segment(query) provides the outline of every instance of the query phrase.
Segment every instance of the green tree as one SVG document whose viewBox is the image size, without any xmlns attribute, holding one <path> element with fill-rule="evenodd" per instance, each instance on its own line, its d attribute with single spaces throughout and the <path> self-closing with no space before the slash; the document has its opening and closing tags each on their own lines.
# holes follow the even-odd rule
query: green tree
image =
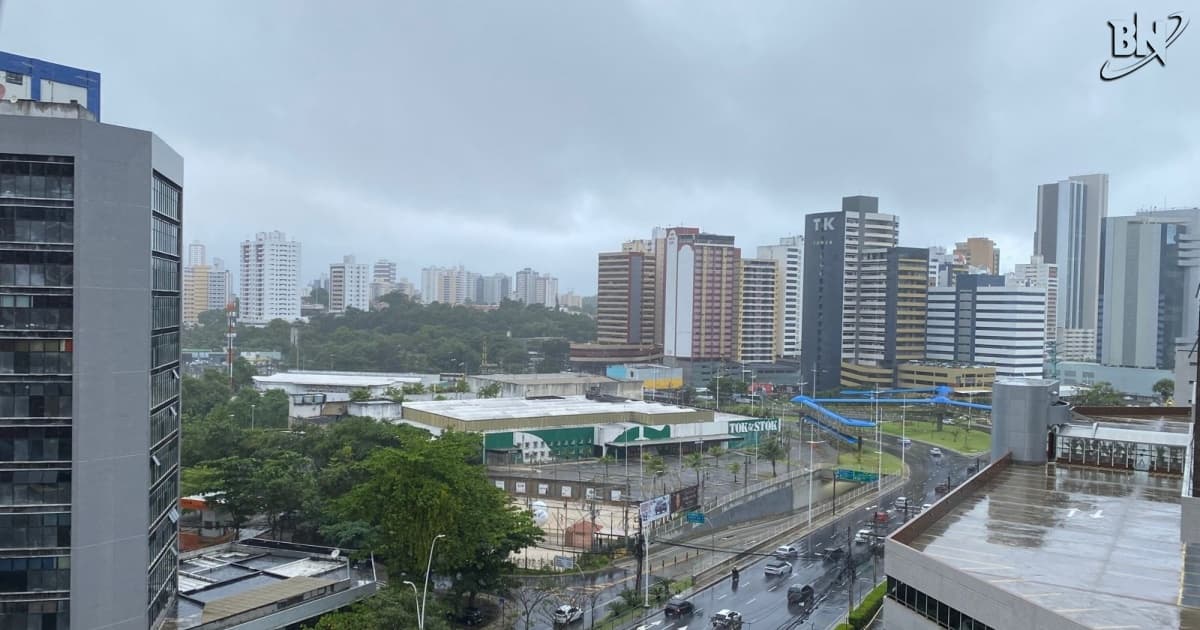
<svg viewBox="0 0 1200 630">
<path fill-rule="evenodd" d="M 1164 401 L 1173 397 L 1175 386 L 1174 380 L 1170 378 L 1162 378 L 1153 385 L 1153 391 L 1159 395 Z"/>
<path fill-rule="evenodd" d="M 694 471 L 696 476 L 696 483 L 698 487 L 701 485 L 701 471 L 704 466 L 704 459 L 702 453 L 697 452 L 688 454 L 684 457 L 683 464 Z M 700 500 L 703 500 L 702 495 Z"/>
<path fill-rule="evenodd" d="M 371 528 L 368 544 L 387 564 L 390 574 L 422 575 L 431 543 L 439 533 L 447 537 L 436 549 L 433 566 L 436 573 L 456 576 L 453 587 L 472 603 L 477 592 L 498 590 L 513 569 L 509 559 L 511 553 L 540 541 L 542 532 L 534 525 L 531 514 L 512 505 L 506 494 L 488 482 L 481 465 L 470 463 L 479 460 L 478 435 L 449 433 L 436 440 L 410 442 L 402 449 L 387 448 L 374 451 L 363 464 L 367 474 L 359 484 L 335 502 L 335 514 L 342 520 L 366 522 Z"/>
<path fill-rule="evenodd" d="M 477 392 L 477 398 L 489 399 L 498 397 L 501 392 L 501 384 L 494 382 L 480 388 Z"/>
<path fill-rule="evenodd" d="M 708 387 L 708 391 L 713 395 L 715 400 L 719 396 L 718 404 L 722 405 L 727 404 L 735 397 L 742 396 L 748 392 L 748 384 L 740 379 L 734 378 L 715 378 L 709 381 Z"/>
<path fill-rule="evenodd" d="M 407 585 L 400 583 L 393 583 L 372 596 L 338 612 L 322 616 L 315 626 L 305 626 L 320 630 L 345 630 L 418 628 L 416 604 L 412 592 Z M 434 597 L 427 601 L 429 608 L 426 612 L 425 628 L 429 630 L 446 630 L 450 628 L 445 619 L 444 611 Z"/>
<path fill-rule="evenodd" d="M 730 471 L 734 478 L 733 480 L 736 485 L 737 482 L 737 476 L 741 470 L 742 467 L 740 462 L 735 462 L 728 464 L 728 470 Z"/>
<path fill-rule="evenodd" d="M 199 377 L 183 376 L 182 381 L 182 410 L 185 415 L 207 416 L 216 406 L 229 402 L 232 394 L 230 390 L 228 377 L 215 370 L 207 370 Z"/>
<path fill-rule="evenodd" d="M 355 388 L 349 394 L 349 399 L 353 402 L 364 402 L 370 400 L 371 396 L 368 390 L 363 388 Z"/>
<path fill-rule="evenodd" d="M 425 386 L 419 382 L 415 383 L 406 384 L 402 386 L 402 393 L 406 395 L 417 395 L 424 394 L 426 390 Z"/>
<path fill-rule="evenodd" d="M 263 509 L 267 515 L 272 534 L 278 533 L 281 520 L 287 524 L 294 522 L 296 515 L 310 509 L 317 499 L 315 471 L 312 460 L 294 452 L 283 452 L 261 463 L 256 472 L 254 484 Z"/>
<path fill-rule="evenodd" d="M 244 388 L 253 386 L 253 376 L 257 374 L 254 366 L 248 361 L 241 357 L 237 357 L 234 362 L 233 369 L 233 383 L 235 392 Z"/>
<path fill-rule="evenodd" d="M 1121 394 L 1114 389 L 1110 383 L 1106 382 L 1100 382 L 1095 384 L 1080 394 L 1075 401 L 1077 406 L 1119 406 L 1122 402 Z"/>
<path fill-rule="evenodd" d="M 779 460 L 783 460 L 787 458 L 788 454 L 781 441 L 776 437 L 770 437 L 759 446 L 759 454 L 770 461 L 772 466 L 772 477 L 777 476 L 776 465 Z"/>
<path fill-rule="evenodd" d="M 384 397 L 393 402 L 404 403 L 404 393 L 402 390 L 392 387 L 387 387 L 384 393 Z"/>
<path fill-rule="evenodd" d="M 229 512 L 235 528 L 236 535 L 240 536 L 240 528 L 253 516 L 262 512 L 263 504 L 257 486 L 258 478 L 256 474 L 260 464 L 255 460 L 243 457 L 228 457 L 213 462 L 213 466 L 220 472 L 220 488 L 216 501 Z"/>
</svg>

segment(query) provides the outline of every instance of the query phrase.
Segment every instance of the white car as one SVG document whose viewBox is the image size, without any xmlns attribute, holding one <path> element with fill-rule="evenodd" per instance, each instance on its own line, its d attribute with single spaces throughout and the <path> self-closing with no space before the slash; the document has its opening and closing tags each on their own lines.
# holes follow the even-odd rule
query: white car
<svg viewBox="0 0 1200 630">
<path fill-rule="evenodd" d="M 869 529 L 859 529 L 854 538 L 855 544 L 864 544 L 870 542 L 874 535 L 873 531 Z"/>
<path fill-rule="evenodd" d="M 902 447 L 907 448 L 911 447 L 912 443 L 912 439 L 906 437 L 901 439 L 900 443 L 901 443 Z"/>
<path fill-rule="evenodd" d="M 790 563 L 780 560 L 774 560 L 767 563 L 764 569 L 765 576 L 779 576 L 790 575 L 792 571 L 792 566 Z"/>
<path fill-rule="evenodd" d="M 739 612 L 727 609 L 722 609 L 715 614 L 711 619 L 714 630 L 741 630 L 743 623 L 742 617 Z"/>
<path fill-rule="evenodd" d="M 775 550 L 773 555 L 783 558 L 794 558 L 799 556 L 799 549 L 793 545 L 784 545 L 779 547 Z"/>
<path fill-rule="evenodd" d="M 562 605 L 555 610 L 553 614 L 553 620 L 555 624 L 569 624 L 577 621 L 581 621 L 583 617 L 583 612 L 580 608 L 568 605 Z"/>
<path fill-rule="evenodd" d="M 907 509 L 908 504 L 907 497 L 901 496 L 896 498 L 894 505 L 895 509 L 899 510 L 903 510 Z"/>
<path fill-rule="evenodd" d="M 933 507 L 933 504 L 927 503 L 922 505 L 922 512 L 923 512 Z"/>
<path fill-rule="evenodd" d="M 942 456 L 942 452 L 940 448 L 936 447 L 934 447 L 930 449 L 930 455 L 935 457 L 939 457 Z"/>
</svg>

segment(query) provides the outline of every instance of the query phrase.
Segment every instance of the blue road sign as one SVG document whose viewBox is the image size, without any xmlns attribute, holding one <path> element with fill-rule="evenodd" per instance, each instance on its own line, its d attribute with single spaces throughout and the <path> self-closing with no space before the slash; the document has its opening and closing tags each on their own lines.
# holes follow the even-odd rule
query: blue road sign
<svg viewBox="0 0 1200 630">
<path fill-rule="evenodd" d="M 688 512 L 686 515 L 686 520 L 690 523 L 703 524 L 705 521 L 705 517 L 704 513 L 700 512 Z"/>
<path fill-rule="evenodd" d="M 878 480 L 878 475 L 874 473 L 847 469 L 839 469 L 836 471 L 837 479 L 842 480 L 866 483 L 873 482 Z"/>
</svg>

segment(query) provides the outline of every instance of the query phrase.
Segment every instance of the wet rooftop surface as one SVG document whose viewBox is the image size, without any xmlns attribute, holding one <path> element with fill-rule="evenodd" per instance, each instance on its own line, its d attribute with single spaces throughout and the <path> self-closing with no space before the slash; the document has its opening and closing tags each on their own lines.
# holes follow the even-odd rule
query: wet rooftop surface
<svg viewBox="0 0 1200 630">
<path fill-rule="evenodd" d="M 1055 468 L 1013 465 L 922 532 L 911 546 L 959 570 L 964 571 L 1084 625 L 1095 628 L 1200 628 L 1200 611 L 1178 607 L 1184 562 L 1183 548 L 1179 538 L 1181 479 L 1142 473 L 1059 466 Z"/>
</svg>

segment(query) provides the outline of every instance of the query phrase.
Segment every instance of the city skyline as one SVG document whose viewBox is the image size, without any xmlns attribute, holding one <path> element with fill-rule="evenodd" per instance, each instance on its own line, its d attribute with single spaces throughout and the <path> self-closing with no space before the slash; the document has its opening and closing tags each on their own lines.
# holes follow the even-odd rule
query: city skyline
<svg viewBox="0 0 1200 630">
<path fill-rule="evenodd" d="M 905 218 L 905 246 L 952 245 L 961 237 L 985 233 L 1000 247 L 1002 272 L 1029 260 L 1035 186 L 1075 173 L 1104 172 L 1113 176 L 1109 215 L 1133 214 L 1137 209 L 1200 203 L 1200 182 L 1188 176 L 1200 160 L 1183 142 L 1151 154 L 1111 140 L 1112 130 L 1137 128 L 1140 137 L 1172 137 L 1190 125 L 1188 73 L 1200 48 L 1182 40 L 1169 67 L 1106 83 L 1095 77 L 1111 36 L 1106 21 L 1128 14 L 1128 6 L 1094 3 L 1077 8 L 1038 5 L 1038 24 L 1029 24 L 1007 6 L 930 5 L 920 16 L 896 5 L 865 12 L 839 6 L 758 12 L 711 5 L 679 9 L 620 3 L 570 7 L 546 16 L 534 7 L 474 7 L 475 15 L 500 27 L 479 32 L 452 6 L 408 7 L 387 3 L 330 17 L 324 9 L 267 2 L 222 7 L 134 3 L 127 13 L 85 3 L 68 10 L 53 3 L 6 3 L 0 34 L 7 51 L 105 70 L 104 120 L 153 128 L 190 158 L 192 221 L 185 239 L 208 242 L 211 256 L 235 261 L 238 242 L 261 230 L 284 230 L 306 246 L 301 277 L 312 278 L 346 253 L 395 261 L 411 280 L 422 266 L 461 264 L 472 269 L 549 269 L 578 294 L 595 293 L 594 254 L 656 225 L 696 225 L 756 246 L 802 231 L 801 215 L 834 210 L 839 197 L 861 193 L 888 200 L 888 211 Z M 314 76 L 337 76 L 346 85 L 371 85 L 379 101 L 404 104 L 399 115 L 374 116 L 362 101 L 320 88 L 321 99 L 292 99 Z M 958 28 L 963 23 L 988 24 L 992 32 L 1023 31 L 1053 48 L 1037 54 Z M 904 72 L 878 62 L 911 45 L 905 35 L 918 27 L 943 34 L 905 61 Z M 833 48 L 852 52 L 843 64 L 815 69 L 810 62 Z M 263 34 L 255 26 L 282 16 L 288 27 Z M 800 37 L 783 24 L 827 24 Z M 453 53 L 472 45 L 497 53 L 464 58 Z M 333 98 L 348 107 L 342 117 L 319 105 Z M 320 39 L 337 54 L 313 55 L 310 42 Z M 59 37 L 43 38 L 34 24 L 60 27 Z M 969 224 L 971 234 L 938 235 L 956 224 Z M 596 42 L 597 23 L 618 40 Z M 222 48 L 211 49 L 212 32 L 222 32 Z M 147 23 L 172 23 L 175 29 L 147 29 Z M 172 56 L 144 54 L 155 49 L 180 51 Z M 1054 70 L 1032 70 L 1048 57 Z M 402 81 L 376 82 L 378 76 L 404 76 Z M 529 90 L 497 90 L 515 83 Z M 98 47 L 94 32 L 109 34 Z"/>
</svg>

